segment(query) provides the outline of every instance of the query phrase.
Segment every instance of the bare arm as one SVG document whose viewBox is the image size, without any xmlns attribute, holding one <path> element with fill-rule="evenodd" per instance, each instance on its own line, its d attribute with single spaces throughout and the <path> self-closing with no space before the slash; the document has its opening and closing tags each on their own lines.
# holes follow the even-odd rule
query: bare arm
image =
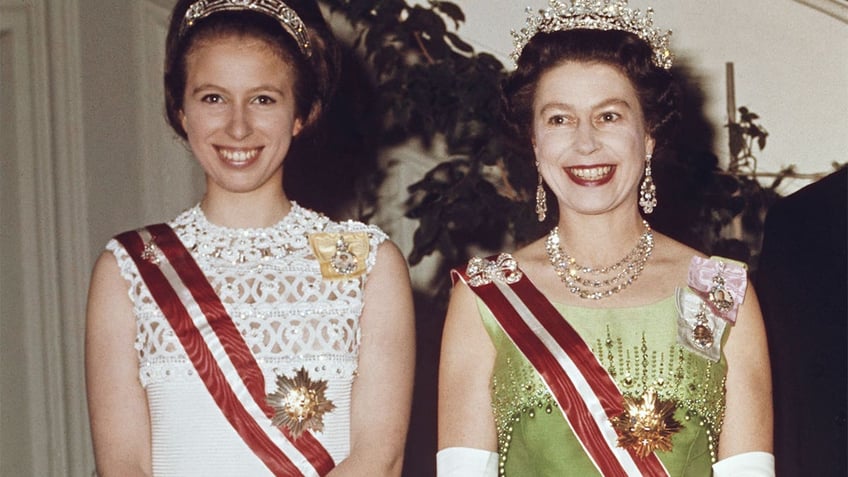
<svg viewBox="0 0 848 477">
<path fill-rule="evenodd" d="M 724 349 L 728 364 L 726 388 L 727 407 L 721 434 L 718 453 L 719 460 L 739 454 L 754 451 L 773 452 L 773 414 L 770 366 L 764 324 L 756 294 L 753 288 L 749 286 L 746 298 L 740 308 L 736 322 Z"/>
<path fill-rule="evenodd" d="M 497 434 L 491 405 L 490 384 L 496 351 L 481 321 L 474 294 L 465 285 L 459 284 L 454 287 L 443 333 L 439 377 L 438 432 L 438 448 L 463 447 L 497 452 Z"/>
<path fill-rule="evenodd" d="M 397 476 L 401 475 L 410 412 L 415 363 L 415 344 L 414 315 L 408 270 L 404 258 L 394 244 L 385 241 L 378 250 L 376 265 L 368 277 L 364 292 L 364 307 L 360 322 L 362 338 L 359 353 L 358 373 L 353 385 L 351 407 L 351 454 L 328 475 L 335 477 L 346 476 Z"/>
<path fill-rule="evenodd" d="M 146 396 L 138 378 L 138 358 L 133 345 L 136 337 L 136 326 L 131 302 L 127 293 L 127 283 L 121 276 L 116 260 L 110 252 L 104 252 L 97 261 L 93 270 L 88 299 L 85 352 L 86 380 L 89 413 L 97 471 L 99 477 L 122 476 L 151 476 L 150 426 Z"/>
</svg>

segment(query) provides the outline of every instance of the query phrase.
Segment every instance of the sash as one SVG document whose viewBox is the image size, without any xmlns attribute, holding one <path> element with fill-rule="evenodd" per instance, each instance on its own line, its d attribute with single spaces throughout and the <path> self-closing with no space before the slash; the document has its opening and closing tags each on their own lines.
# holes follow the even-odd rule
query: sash
<svg viewBox="0 0 848 477">
<path fill-rule="evenodd" d="M 507 254 L 501 254 L 495 261 L 471 262 L 466 271 L 452 270 L 453 275 L 462 279 L 489 308 L 508 337 L 538 372 L 585 451 L 599 472 L 605 476 L 667 476 L 668 472 L 653 451 L 642 459 L 632 450 L 618 446 L 618 436 L 610 420 L 624 411 L 623 397 L 611 378 L 576 331 L 518 268 L 514 260 Z"/>
<path fill-rule="evenodd" d="M 254 357 L 216 293 L 194 260 L 171 228 L 165 224 L 158 224 L 134 231 L 126 232 L 116 237 L 134 261 L 140 274 L 151 294 L 175 332 L 199 376 L 226 418 L 248 446 L 275 475 L 288 477 L 316 475 L 325 476 L 335 465 L 329 453 L 309 431 L 294 439 L 287 428 L 274 426 L 271 422 L 275 410 L 266 402 L 264 377 Z"/>
</svg>

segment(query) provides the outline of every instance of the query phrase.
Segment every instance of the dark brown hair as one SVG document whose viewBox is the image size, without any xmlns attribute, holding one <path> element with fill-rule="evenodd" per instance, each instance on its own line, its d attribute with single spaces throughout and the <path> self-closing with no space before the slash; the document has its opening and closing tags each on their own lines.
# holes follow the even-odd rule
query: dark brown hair
<svg viewBox="0 0 848 477">
<path fill-rule="evenodd" d="M 517 63 L 517 69 L 505 80 L 502 90 L 506 123 L 529 144 L 532 132 L 532 109 L 538 81 L 545 72 L 567 61 L 592 62 L 607 64 L 619 69 L 630 81 L 636 91 L 644 115 L 647 131 L 659 146 L 667 144 L 679 119 L 679 89 L 668 71 L 653 64 L 651 47 L 643 40 L 628 31 L 576 29 L 548 33 L 542 32 L 535 35 L 523 49 Z"/>
<path fill-rule="evenodd" d="M 179 136 L 186 140 L 186 133 L 180 120 L 187 77 L 185 60 L 194 47 L 203 41 L 230 36 L 248 37 L 263 41 L 290 66 L 295 77 L 294 90 L 296 113 L 307 128 L 315 123 L 335 92 L 340 71 L 340 55 L 338 45 L 314 0 L 287 0 L 286 5 L 295 10 L 307 28 L 312 52 L 308 59 L 300 50 L 296 41 L 275 18 L 264 13 L 247 10 L 225 11 L 213 13 L 197 21 L 181 35 L 181 28 L 186 10 L 197 0 L 180 0 L 172 11 L 166 42 L 166 51 L 164 81 L 165 103 L 168 123 Z"/>
</svg>

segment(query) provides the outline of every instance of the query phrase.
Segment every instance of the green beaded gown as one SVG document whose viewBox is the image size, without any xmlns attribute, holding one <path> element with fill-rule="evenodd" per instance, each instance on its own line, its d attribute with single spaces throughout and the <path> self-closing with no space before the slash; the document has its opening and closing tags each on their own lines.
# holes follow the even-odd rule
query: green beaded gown
<svg viewBox="0 0 848 477">
<path fill-rule="evenodd" d="M 656 451 L 657 456 L 672 476 L 702 477 L 711 475 L 711 465 L 715 460 L 725 404 L 725 381 L 727 366 L 724 355 L 716 362 L 691 352 L 677 344 L 677 314 L 674 295 L 656 303 L 632 308 L 597 309 L 555 304 L 556 308 L 581 336 L 610 375 L 624 396 L 638 398 L 651 387 L 659 398 L 676 402 L 675 418 L 683 428 L 672 437 L 673 447 L 669 452 Z M 503 331 L 486 305 L 478 298 L 478 306 L 485 326 L 497 351 L 492 380 L 492 401 L 497 427 L 501 477 L 592 476 L 600 474 L 582 448 L 540 377 Z M 725 342 L 732 327 L 727 327 L 717 341 Z"/>
</svg>

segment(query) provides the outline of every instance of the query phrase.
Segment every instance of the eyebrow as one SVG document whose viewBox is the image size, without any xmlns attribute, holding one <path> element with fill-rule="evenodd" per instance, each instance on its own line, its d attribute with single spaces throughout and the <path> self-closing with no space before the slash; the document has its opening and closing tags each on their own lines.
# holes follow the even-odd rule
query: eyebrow
<svg viewBox="0 0 848 477">
<path fill-rule="evenodd" d="M 591 109 L 601 109 L 613 105 L 621 105 L 630 110 L 633 109 L 630 103 L 623 99 L 613 97 L 613 98 L 606 99 L 596 104 L 592 105 Z M 568 103 L 558 102 L 553 102 L 545 104 L 540 110 L 540 113 L 544 113 L 550 109 L 560 109 L 571 110 L 575 108 Z"/>
<path fill-rule="evenodd" d="M 283 90 L 275 86 L 269 85 L 261 85 L 257 87 L 252 88 L 247 92 L 251 94 L 259 92 L 270 91 L 278 94 L 281 96 L 286 96 Z M 210 83 L 205 83 L 197 86 L 191 90 L 191 94 L 195 94 L 200 91 L 209 90 L 227 91 L 227 89 L 223 87 Z"/>
</svg>

